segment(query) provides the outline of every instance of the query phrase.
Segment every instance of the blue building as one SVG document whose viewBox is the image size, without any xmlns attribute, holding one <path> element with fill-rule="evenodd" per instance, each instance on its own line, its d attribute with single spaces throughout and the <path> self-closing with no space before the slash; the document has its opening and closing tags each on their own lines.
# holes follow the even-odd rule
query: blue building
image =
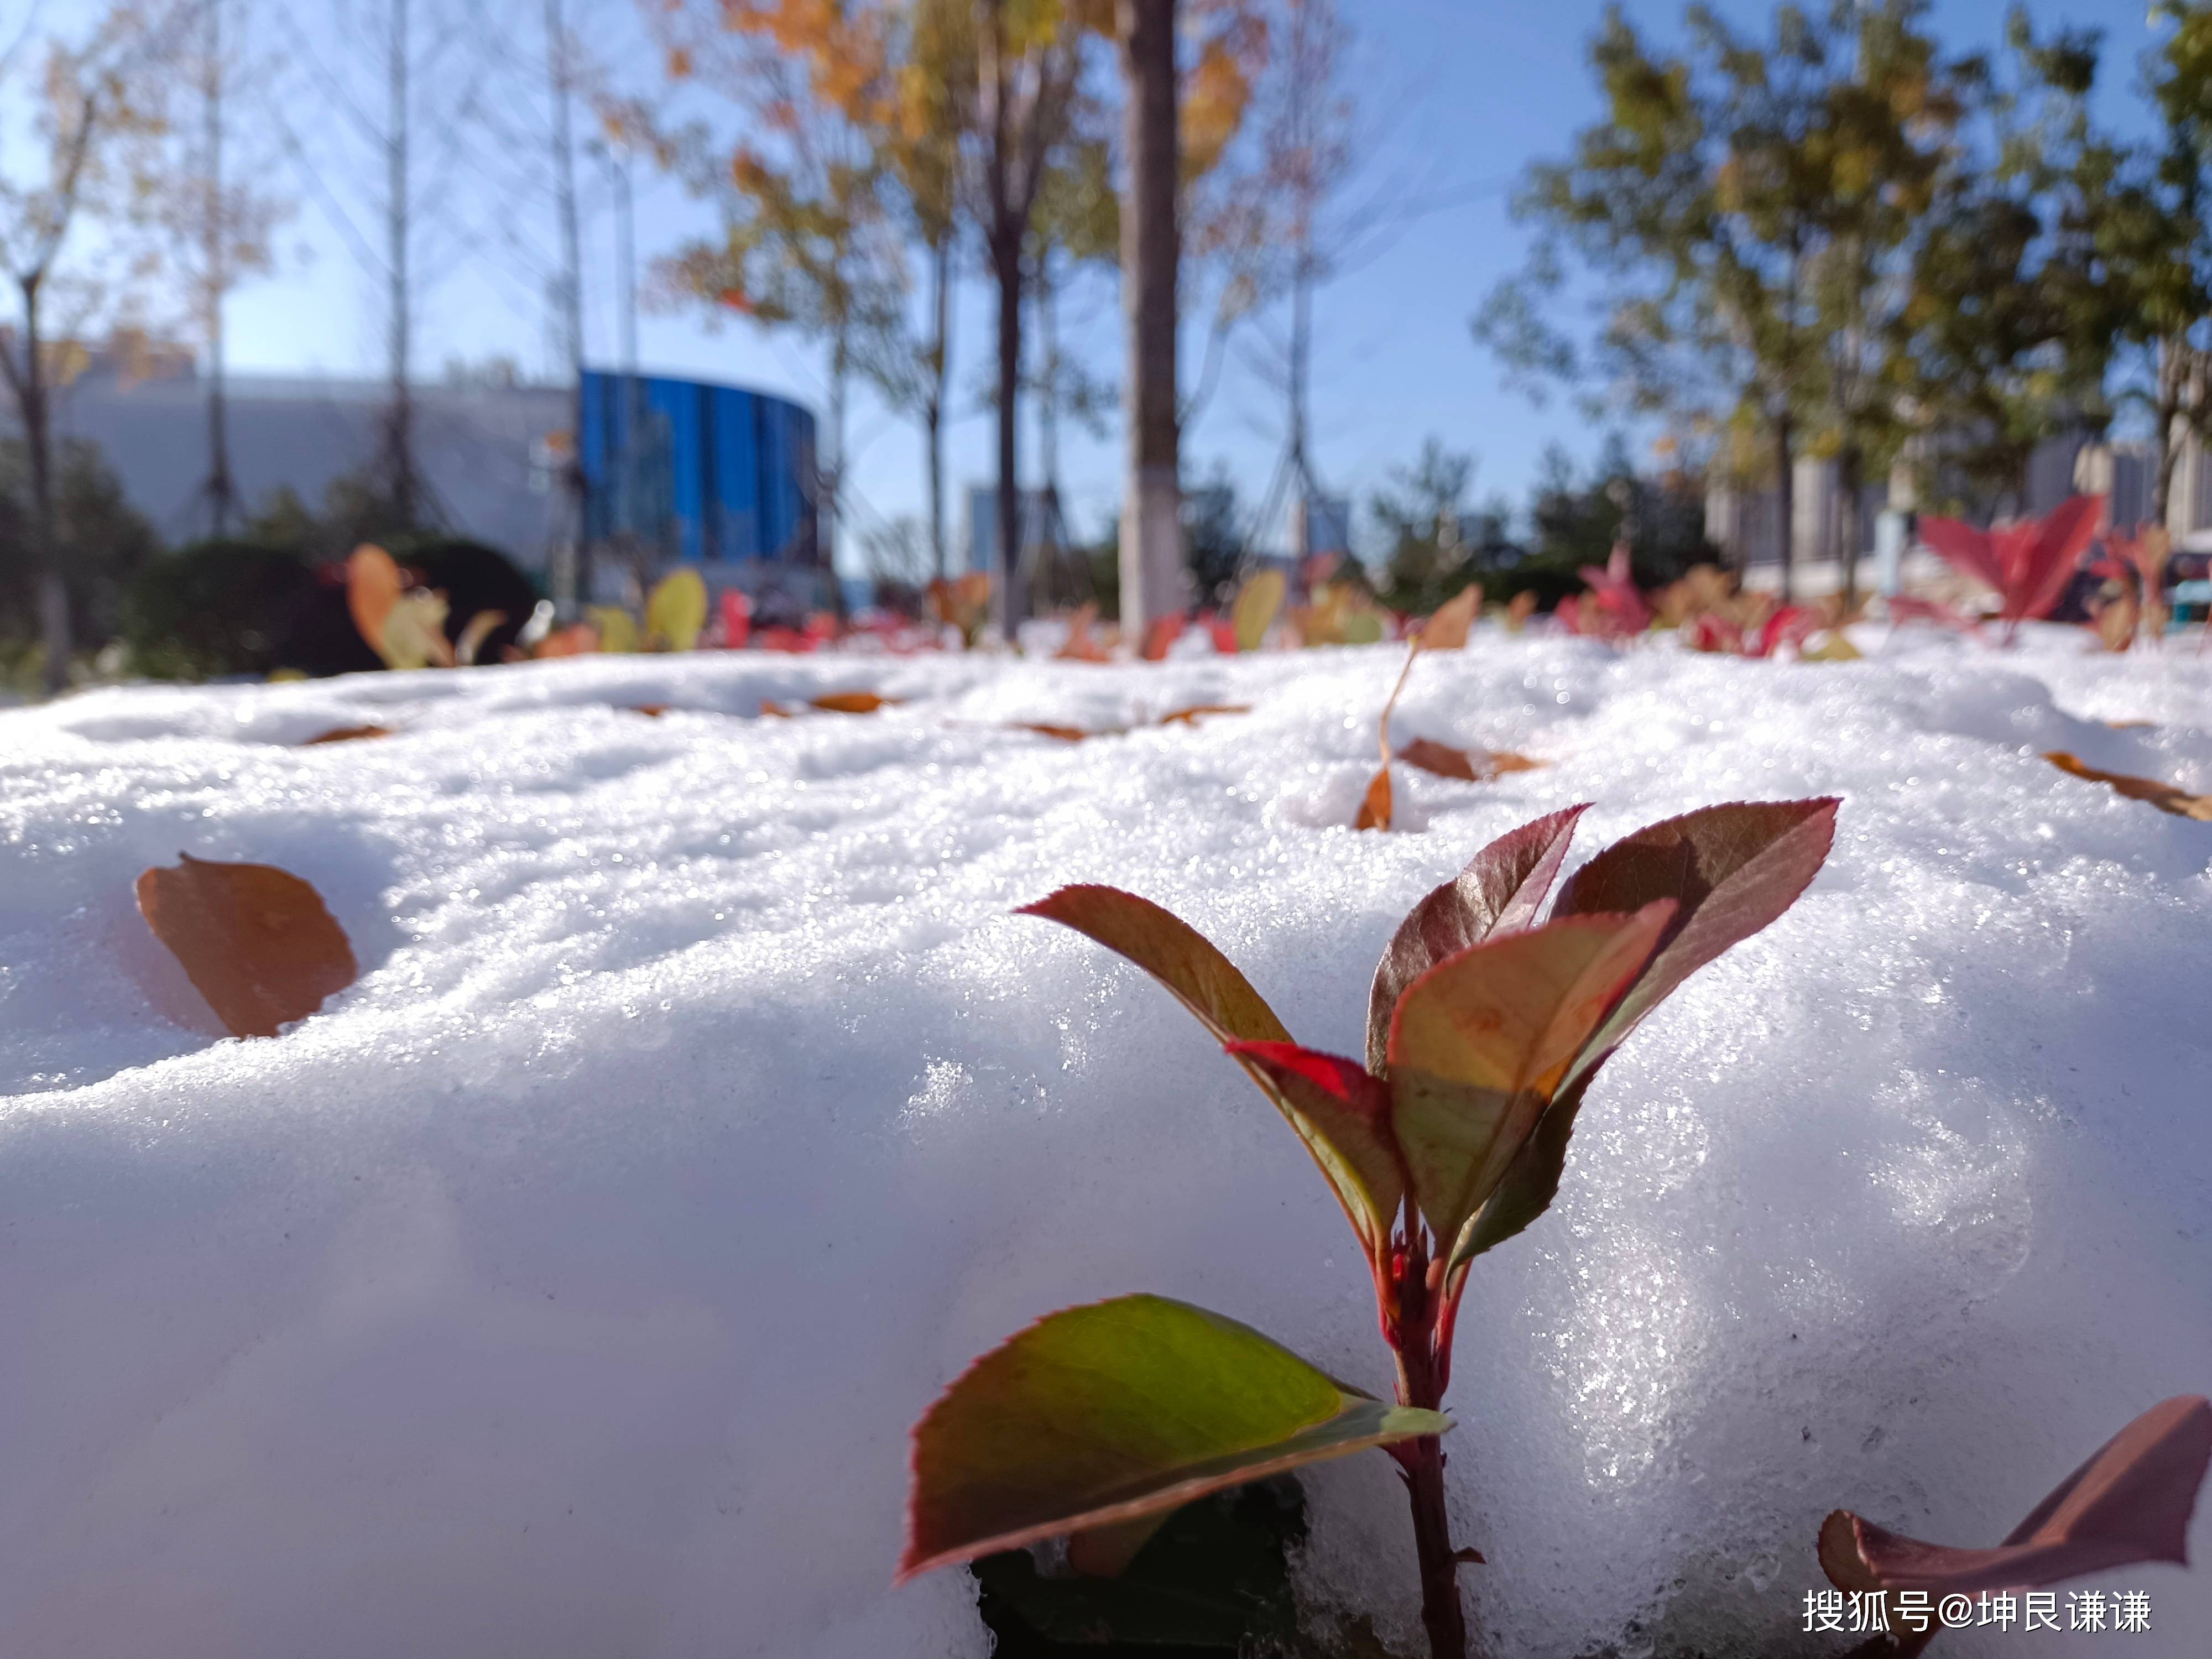
<svg viewBox="0 0 2212 1659">
<path fill-rule="evenodd" d="M 580 457 L 587 484 L 587 534 L 597 545 L 629 544 L 656 561 L 700 564 L 711 586 L 733 586 L 804 598 L 824 586 L 812 492 L 817 428 L 812 413 L 795 403 L 765 393 L 702 381 L 586 370 L 583 377 Z"/>
</svg>

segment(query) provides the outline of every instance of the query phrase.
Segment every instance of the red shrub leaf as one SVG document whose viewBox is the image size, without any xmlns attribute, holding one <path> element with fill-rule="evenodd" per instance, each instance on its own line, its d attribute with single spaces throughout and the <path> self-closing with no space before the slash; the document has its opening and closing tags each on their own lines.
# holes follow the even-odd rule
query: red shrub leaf
<svg viewBox="0 0 2212 1659">
<path fill-rule="evenodd" d="M 1455 1241 L 1464 1224 L 1499 1182 L 1599 1024 L 1644 968 L 1675 915 L 1675 903 L 1662 897 L 1633 914 L 1580 916 L 1486 939 L 1453 955 L 1412 981 L 1397 1001 L 1387 1043 L 1394 1122 L 1421 1212 L 1439 1240 Z"/>
<path fill-rule="evenodd" d="M 1386 1084 L 1352 1060 L 1284 1042 L 1235 1042 L 1225 1050 L 1252 1069 L 1305 1144 L 1341 1203 L 1371 1262 L 1379 1265 L 1385 1257 L 1393 1219 L 1405 1193 L 1405 1173 L 1390 1128 L 1390 1094 Z"/>
<path fill-rule="evenodd" d="M 2202 1396 L 2179 1396 L 2160 1403 L 2132 1421 L 2049 1495 L 1996 1548 L 1965 1549 L 1926 1543 L 1875 1526 L 1848 1510 L 1833 1511 L 1820 1528 L 1820 1562 L 1832 1583 L 1844 1589 L 1923 1590 L 1937 1595 L 2039 1587 L 2142 1562 L 2186 1564 L 2186 1529 L 2212 1455 L 2212 1401 Z"/>
<path fill-rule="evenodd" d="M 1556 915 L 1614 914 L 1636 909 L 1662 897 L 1674 900 L 1680 908 L 1662 947 L 1589 1045 L 1577 1069 L 1592 1073 L 1647 1014 L 1699 968 L 1776 920 L 1794 903 L 1824 864 L 1832 842 L 1837 797 L 1780 803 L 1735 803 L 1707 808 L 1648 827 L 1609 847 L 1573 874 L 1561 889 Z"/>
<path fill-rule="evenodd" d="M 1382 952 L 1372 984 L 1367 1027 L 1367 1065 L 1379 1073 L 1385 1065 L 1391 1016 L 1405 988 L 1437 963 L 1496 933 L 1524 929 L 1534 921 L 1557 876 L 1585 805 L 1574 806 L 1522 825 L 1479 850 L 1456 878 L 1432 890 L 1404 919 Z"/>
</svg>

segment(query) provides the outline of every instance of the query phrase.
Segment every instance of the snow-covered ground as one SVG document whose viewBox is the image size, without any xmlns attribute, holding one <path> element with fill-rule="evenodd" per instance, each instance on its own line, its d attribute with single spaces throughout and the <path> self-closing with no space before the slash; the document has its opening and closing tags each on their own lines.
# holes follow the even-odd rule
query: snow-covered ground
<svg viewBox="0 0 2212 1659">
<path fill-rule="evenodd" d="M 1484 787 L 1400 773 L 1406 835 L 1350 831 L 1398 653 L 1388 647 L 1123 667 L 948 659 L 633 658 L 258 687 L 115 690 L 0 715 L 0 1644 L 10 1659 L 887 1658 L 987 1652 L 964 1573 L 892 1590 L 909 1423 L 969 1357 L 1052 1307 L 1143 1288 L 1249 1320 L 1352 1380 L 1386 1386 L 1364 1276 L 1335 1205 L 1273 1110 L 1166 995 L 1087 940 L 1007 911 L 1066 881 L 1112 881 L 1170 904 L 1220 943 L 1307 1042 L 1358 1054 L 1373 958 L 1404 908 L 1492 836 L 1566 802 L 1593 800 L 1577 856 L 1649 820 L 1725 799 L 1842 794 L 1835 856 L 1793 913 L 1691 982 L 1604 1073 L 1552 1215 L 1478 1265 L 1460 1326 L 1450 1473 L 1473 1608 L 1501 1656 L 1834 1653 L 1844 1642 L 1797 1638 L 1819 1518 L 1833 1505 L 1945 1542 L 1992 1542 L 2112 1430 L 2160 1397 L 2212 1388 L 2212 831 L 2054 770 L 2039 750 L 2212 791 L 2212 657 L 2087 658 L 2077 633 L 2044 631 L 2012 652 L 1905 636 L 1860 665 L 1785 666 L 1490 634 L 1416 669 L 1399 734 L 1522 749 L 1553 763 Z M 353 939 L 362 975 L 325 1011 L 272 1041 L 226 1041 L 133 910 L 132 878 L 179 854 L 276 863 L 313 880 Z M 1302 1590 L 1415 1649 L 1409 1524 L 1388 1462 L 1368 1455 L 1316 1471 Z M 2152 1593 L 2152 1635 L 1948 1637 L 1952 1654 L 2199 1656 L 2212 1638 L 2212 1570 L 2137 1569 L 2096 1583 Z M 1194 702 L 1251 702 L 1254 712 L 1066 746 L 1005 723 L 1120 724 Z M 756 719 L 759 701 L 867 688 L 908 699 L 877 715 Z M 403 729 L 387 740 L 295 748 L 319 730 L 370 720 Z"/>
</svg>

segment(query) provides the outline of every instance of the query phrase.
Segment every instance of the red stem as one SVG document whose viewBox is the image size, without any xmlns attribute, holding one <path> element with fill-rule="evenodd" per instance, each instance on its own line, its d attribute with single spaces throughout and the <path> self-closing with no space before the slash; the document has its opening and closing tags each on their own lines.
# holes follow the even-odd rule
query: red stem
<svg viewBox="0 0 2212 1659">
<path fill-rule="evenodd" d="M 1408 1488 L 1421 1585 L 1423 1618 L 1432 1659 L 1465 1659 L 1468 1637 L 1456 1572 L 1460 1563 L 1450 1540 L 1443 1478 L 1445 1456 L 1437 1437 L 1425 1437 L 1391 1448 Z M 1426 1237 L 1416 1222 L 1408 1228 L 1413 1236 L 1394 1258 L 1397 1291 L 1395 1328 L 1386 1316 L 1386 1334 L 1394 1334 L 1399 1369 L 1398 1399 L 1405 1406 L 1440 1410 L 1449 1370 L 1449 1346 L 1457 1297 L 1448 1293 L 1441 1262 L 1431 1263 Z"/>
</svg>

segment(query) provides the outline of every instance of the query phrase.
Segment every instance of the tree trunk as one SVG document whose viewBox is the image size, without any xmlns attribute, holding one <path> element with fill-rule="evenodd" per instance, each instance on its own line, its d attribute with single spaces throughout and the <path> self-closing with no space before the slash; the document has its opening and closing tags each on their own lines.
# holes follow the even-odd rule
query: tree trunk
<svg viewBox="0 0 2212 1659">
<path fill-rule="evenodd" d="M 1128 465 L 1120 535 L 1121 615 L 1125 639 L 1139 640 L 1149 623 L 1182 610 L 1182 557 L 1179 470 L 1179 413 L 1176 386 L 1179 147 L 1176 41 L 1176 0 L 1117 0 L 1117 25 L 1125 81 L 1125 142 L 1129 159 L 1127 195 L 1121 215 L 1121 258 L 1129 371 L 1125 394 Z"/>
<path fill-rule="evenodd" d="M 228 536 L 236 492 L 228 455 L 225 375 L 224 300 L 228 283 L 226 235 L 222 213 L 223 81 L 221 36 L 222 0 L 210 0 L 206 13 L 208 65 L 204 111 L 206 167 L 203 256 L 209 369 L 210 471 L 207 484 L 212 534 L 218 538 Z"/>
<path fill-rule="evenodd" d="M 1778 549 L 1778 597 L 1784 605 L 1794 599 L 1793 563 L 1794 548 L 1794 420 L 1786 407 L 1775 416 L 1773 431 L 1774 457 L 1777 471 L 1777 499 L 1779 524 Z"/>
<path fill-rule="evenodd" d="M 391 311 L 388 368 L 390 404 L 386 418 L 384 478 L 391 514 L 399 529 L 415 528 L 420 509 L 412 446 L 413 410 L 409 375 L 411 364 L 411 295 L 410 274 L 409 31 L 407 0 L 392 0 L 386 145 L 388 305 Z"/>
<path fill-rule="evenodd" d="M 1858 569 L 1863 532 L 1861 504 L 1863 459 L 1856 442 L 1845 442 L 1838 457 L 1839 562 L 1842 574 L 1842 602 L 1846 616 L 1857 601 Z"/>
<path fill-rule="evenodd" d="M 993 263 L 999 294 L 997 327 L 997 477 L 995 510 L 1000 588 L 1000 619 L 1003 636 L 1010 645 L 1018 641 L 1019 624 L 1028 612 L 1028 597 L 1022 566 L 1022 518 L 1018 467 L 1018 427 L 1023 300 L 1022 225 L 1002 223 L 994 228 L 992 241 Z"/>
<path fill-rule="evenodd" d="M 836 562 L 842 515 L 842 482 L 850 363 L 849 328 L 841 324 L 832 339 L 828 416 L 830 457 L 825 465 L 817 453 L 817 551 L 829 583 L 830 608 L 842 612 L 842 607 Z"/>
<path fill-rule="evenodd" d="M 2154 423 L 2157 448 L 2150 507 L 2151 522 L 2161 527 L 2167 526 L 2173 475 L 2180 448 L 2175 435 L 2181 408 L 2185 357 L 2173 340 L 2160 341 L 2158 377 L 2158 392 Z"/>
<path fill-rule="evenodd" d="M 948 576 L 943 494 L 944 471 L 942 424 L 949 354 L 951 267 L 952 238 L 948 229 L 933 251 L 933 327 L 930 362 L 932 380 L 924 412 L 927 448 L 927 465 L 931 538 L 936 578 L 945 580 Z"/>
<path fill-rule="evenodd" d="M 68 592 L 59 552 L 52 488 L 51 411 L 46 383 L 39 308 L 40 275 L 34 275 L 21 283 L 24 323 L 24 359 L 17 386 L 32 496 L 29 531 L 33 568 L 37 573 L 40 633 L 44 648 L 43 680 L 48 693 L 59 693 L 68 686 L 73 644 Z"/>
</svg>

